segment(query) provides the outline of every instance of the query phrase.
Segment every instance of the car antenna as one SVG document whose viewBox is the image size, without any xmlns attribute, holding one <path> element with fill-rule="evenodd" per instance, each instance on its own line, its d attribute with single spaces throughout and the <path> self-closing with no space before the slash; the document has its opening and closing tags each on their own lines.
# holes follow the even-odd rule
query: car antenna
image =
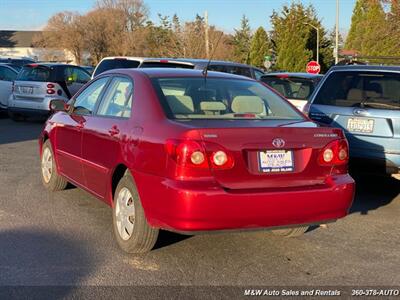
<svg viewBox="0 0 400 300">
<path fill-rule="evenodd" d="M 202 72 L 202 73 L 206 80 L 208 73 L 208 68 L 210 65 L 213 57 L 215 53 L 215 51 L 218 47 L 219 43 L 221 39 L 224 34 L 222 31 L 217 41 L 216 46 L 215 46 L 211 55 L 208 61 L 206 66 L 204 68 Z"/>
</svg>

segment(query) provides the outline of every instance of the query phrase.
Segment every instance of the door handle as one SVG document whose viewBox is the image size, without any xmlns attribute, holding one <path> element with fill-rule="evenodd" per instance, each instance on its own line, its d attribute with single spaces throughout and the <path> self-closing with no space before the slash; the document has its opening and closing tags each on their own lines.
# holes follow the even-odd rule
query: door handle
<svg viewBox="0 0 400 300">
<path fill-rule="evenodd" d="M 75 126 L 79 129 L 82 129 L 84 126 L 85 122 L 77 122 L 79 123 Z"/>
<path fill-rule="evenodd" d="M 113 125 L 115 126 L 112 126 L 112 128 L 108 130 L 109 134 L 112 136 L 114 136 L 120 133 L 120 131 L 117 126 Z"/>
</svg>

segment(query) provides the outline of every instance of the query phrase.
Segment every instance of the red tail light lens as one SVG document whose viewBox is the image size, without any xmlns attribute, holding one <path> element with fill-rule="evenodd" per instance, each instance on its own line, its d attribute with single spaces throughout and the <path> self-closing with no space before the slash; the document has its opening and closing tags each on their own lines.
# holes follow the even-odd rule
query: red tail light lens
<svg viewBox="0 0 400 300">
<path fill-rule="evenodd" d="M 341 140 L 336 140 L 330 143 L 321 150 L 318 160 L 320 165 L 330 166 L 334 166 L 343 165 L 348 163 L 349 155 L 349 149 L 347 140 L 343 139 L 339 139 Z"/>
<path fill-rule="evenodd" d="M 47 89 L 47 94 L 48 94 L 52 95 L 56 93 L 56 91 L 52 89 Z"/>
<path fill-rule="evenodd" d="M 203 142 L 191 140 L 166 140 L 165 148 L 168 155 L 176 164 L 173 171 L 175 177 L 181 179 L 208 177 L 211 177 L 211 169 L 218 169 L 220 170 L 233 168 L 234 164 L 234 159 L 230 154 L 219 145 L 212 143 L 206 152 Z"/>
<path fill-rule="evenodd" d="M 48 83 L 47 86 L 48 89 L 52 89 L 56 86 L 52 83 Z"/>
</svg>

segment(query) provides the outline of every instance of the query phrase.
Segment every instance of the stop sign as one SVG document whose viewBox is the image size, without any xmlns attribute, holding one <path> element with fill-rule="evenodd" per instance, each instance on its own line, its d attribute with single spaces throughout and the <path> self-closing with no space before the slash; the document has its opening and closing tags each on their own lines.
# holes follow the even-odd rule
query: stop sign
<svg viewBox="0 0 400 300">
<path fill-rule="evenodd" d="M 306 72 L 312 74 L 319 74 L 320 72 L 320 66 L 318 62 L 314 61 L 310 61 L 307 65 L 306 68 Z"/>
</svg>

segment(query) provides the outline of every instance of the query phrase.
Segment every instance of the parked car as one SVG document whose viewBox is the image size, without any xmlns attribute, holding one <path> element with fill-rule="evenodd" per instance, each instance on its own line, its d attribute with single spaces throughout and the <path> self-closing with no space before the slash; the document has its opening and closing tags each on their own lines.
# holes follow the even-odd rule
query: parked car
<svg viewBox="0 0 400 300">
<path fill-rule="evenodd" d="M 285 97 L 294 105 L 300 110 L 302 110 L 306 104 L 315 88 L 323 77 L 323 75 L 303 73 L 269 73 L 260 77 L 260 81 L 264 82 L 273 88 Z"/>
<path fill-rule="evenodd" d="M 95 68 L 92 66 L 79 66 L 85 70 L 91 75 L 93 74 Z"/>
<path fill-rule="evenodd" d="M 15 69 L 6 64 L 0 64 L 0 110 L 4 110 L 7 108 L 8 104 L 8 99 L 10 96 L 12 92 L 12 88 L 13 82 L 16 78 L 18 73 Z"/>
<path fill-rule="evenodd" d="M 400 67 L 352 65 L 331 68 L 313 95 L 310 100 L 309 114 L 310 118 L 321 123 L 344 129 L 350 144 L 350 153 L 351 161 L 359 170 L 377 173 L 398 174 L 400 170 Z"/>
<path fill-rule="evenodd" d="M 0 63 L 7 63 L 15 65 L 19 67 L 21 67 L 27 64 L 35 63 L 35 61 L 29 58 L 25 57 L 0 57 Z"/>
<path fill-rule="evenodd" d="M 50 103 L 55 112 L 48 120 L 40 137 L 41 171 L 44 186 L 52 191 L 65 189 L 68 181 L 88 191 L 113 207 L 113 225 L 116 239 L 123 250 L 130 252 L 144 252 L 150 250 L 156 242 L 159 229 L 163 229 L 193 234 L 205 231 L 240 229 L 273 228 L 278 235 L 295 236 L 304 233 L 310 224 L 318 224 L 333 221 L 346 215 L 353 200 L 354 182 L 347 172 L 348 146 L 342 130 L 318 126 L 286 102 L 283 98 L 261 83 L 245 77 L 217 72 L 208 72 L 207 77 L 199 70 L 167 69 L 118 69 L 103 73 L 88 84 L 65 106 L 63 101 L 55 100 Z"/>
<path fill-rule="evenodd" d="M 90 75 L 83 69 L 77 66 L 65 64 L 56 64 L 47 63 L 43 64 L 33 64 L 25 65 L 19 73 L 14 83 L 13 92 L 9 99 L 8 111 L 11 118 L 15 120 L 20 120 L 28 116 L 35 115 L 48 116 L 50 112 L 49 104 L 52 99 L 62 99 L 66 102 L 86 83 L 90 80 Z"/>
<path fill-rule="evenodd" d="M 108 70 L 122 68 L 172 68 L 195 69 L 204 70 L 207 65 L 209 64 L 208 70 L 234 74 L 248 77 L 258 79 L 265 74 L 261 69 L 247 65 L 233 62 L 212 60 L 210 62 L 205 59 L 184 59 L 180 58 L 176 59 L 168 58 L 151 58 L 129 57 L 106 57 L 98 64 L 91 78 L 93 78 Z"/>
<path fill-rule="evenodd" d="M 6 65 L 12 68 L 16 71 L 19 72 L 22 68 L 22 66 L 16 65 L 12 63 L 0 63 L 0 65 Z"/>
</svg>

